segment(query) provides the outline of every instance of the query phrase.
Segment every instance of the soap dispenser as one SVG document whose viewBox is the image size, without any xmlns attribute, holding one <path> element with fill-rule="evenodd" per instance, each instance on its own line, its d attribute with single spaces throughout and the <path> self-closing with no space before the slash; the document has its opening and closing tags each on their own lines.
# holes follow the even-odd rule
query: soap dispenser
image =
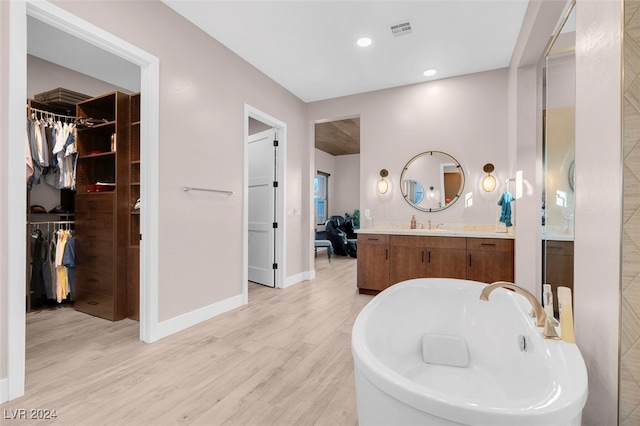
<svg viewBox="0 0 640 426">
<path fill-rule="evenodd" d="M 553 295 L 550 284 L 543 284 L 543 303 L 544 309 L 548 317 L 553 318 L 554 316 L 554 310 Z"/>
<path fill-rule="evenodd" d="M 412 229 L 416 229 L 416 220 L 415 215 L 412 215 L 412 217 L 410 223 L 410 228 Z"/>
<path fill-rule="evenodd" d="M 558 321 L 554 318 L 554 302 L 552 289 L 550 284 L 543 284 L 543 306 L 551 325 L 555 327 L 559 325 Z"/>
</svg>

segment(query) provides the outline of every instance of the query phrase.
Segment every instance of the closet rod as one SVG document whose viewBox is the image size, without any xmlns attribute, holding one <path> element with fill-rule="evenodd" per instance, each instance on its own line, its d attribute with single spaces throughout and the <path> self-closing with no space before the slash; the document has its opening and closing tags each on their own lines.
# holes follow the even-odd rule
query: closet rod
<svg viewBox="0 0 640 426">
<path fill-rule="evenodd" d="M 75 224 L 75 221 L 73 220 L 68 220 L 64 221 L 32 221 L 27 224 L 31 225 L 50 224 Z"/>
<path fill-rule="evenodd" d="M 31 107 L 31 111 L 34 112 L 34 111 L 49 116 L 59 117 L 72 119 L 76 119 L 78 117 L 68 115 L 60 114 L 49 111 L 39 109 Z"/>
<path fill-rule="evenodd" d="M 202 188 L 183 186 L 185 187 L 182 188 L 184 192 L 192 190 L 197 191 L 202 191 L 219 193 L 223 193 L 229 195 L 233 195 L 233 191 L 220 190 L 214 189 Z"/>
</svg>

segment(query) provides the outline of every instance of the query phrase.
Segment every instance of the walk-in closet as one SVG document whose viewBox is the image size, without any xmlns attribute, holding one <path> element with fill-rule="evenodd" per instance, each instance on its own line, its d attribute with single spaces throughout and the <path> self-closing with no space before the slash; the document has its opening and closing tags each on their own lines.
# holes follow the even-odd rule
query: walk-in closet
<svg viewBox="0 0 640 426">
<path fill-rule="evenodd" d="M 139 274 L 140 212 L 142 204 L 140 197 L 140 93 L 133 92 L 36 57 L 28 56 L 28 91 L 26 103 L 26 138 L 25 142 L 27 207 L 26 216 L 26 311 L 34 314 L 43 309 L 65 308 L 104 319 L 106 324 L 127 318 L 139 321 Z"/>
</svg>

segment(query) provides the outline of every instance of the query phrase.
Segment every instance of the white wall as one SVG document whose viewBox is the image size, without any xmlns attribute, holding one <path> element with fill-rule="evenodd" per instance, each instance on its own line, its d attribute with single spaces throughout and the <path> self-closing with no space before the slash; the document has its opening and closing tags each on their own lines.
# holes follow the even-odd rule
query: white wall
<svg viewBox="0 0 640 426">
<path fill-rule="evenodd" d="M 333 117 L 359 115 L 361 119 L 360 188 L 360 210 L 370 209 L 373 221 L 408 221 L 414 213 L 419 223 L 431 219 L 438 222 L 473 222 L 494 223 L 498 209 L 497 204 L 504 180 L 509 177 L 507 157 L 507 70 L 503 69 L 459 77 L 316 102 L 309 104 L 309 116 L 312 121 Z M 465 193 L 473 193 L 473 206 L 465 208 L 463 200 L 459 200 L 451 207 L 441 212 L 433 213 L 419 212 L 405 202 L 398 188 L 400 175 L 406 162 L 417 154 L 429 150 L 445 151 L 460 161 L 466 176 Z M 501 183 L 497 191 L 488 194 L 481 190 L 482 167 L 489 161 L 496 166 L 495 174 Z M 381 168 L 387 168 L 393 186 L 387 197 L 379 197 L 374 189 Z"/>
<path fill-rule="evenodd" d="M 576 182 L 574 311 L 577 343 L 583 353 L 589 374 L 589 397 L 583 416 L 583 425 L 617 425 L 619 341 L 621 238 L 622 216 L 621 121 L 622 89 L 621 38 L 622 26 L 621 5 L 619 1 L 600 1 L 578 0 L 576 14 Z"/>
<path fill-rule="evenodd" d="M 351 155 L 342 155 L 334 157 L 335 171 L 334 190 L 332 199 L 334 208 L 330 208 L 331 214 L 339 215 L 343 216 L 347 213 L 352 214 L 355 209 L 359 208 L 360 186 L 360 154 L 353 154 Z"/>
</svg>

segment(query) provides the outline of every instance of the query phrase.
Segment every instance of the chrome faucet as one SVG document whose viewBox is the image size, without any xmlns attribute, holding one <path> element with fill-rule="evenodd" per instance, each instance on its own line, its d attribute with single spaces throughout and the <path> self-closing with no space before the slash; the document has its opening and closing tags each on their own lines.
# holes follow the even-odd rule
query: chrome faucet
<svg viewBox="0 0 640 426">
<path fill-rule="evenodd" d="M 503 281 L 498 281 L 486 286 L 482 291 L 480 296 L 480 300 L 487 301 L 489 300 L 489 295 L 494 289 L 502 287 L 512 290 L 526 298 L 532 306 L 532 316 L 536 318 L 536 325 L 539 327 L 544 327 L 543 334 L 544 337 L 550 339 L 560 339 L 552 323 L 548 317 L 541 304 L 533 294 L 522 288 L 515 285 L 515 284 Z"/>
<path fill-rule="evenodd" d="M 442 223 L 438 223 L 437 225 L 436 223 L 436 228 L 434 229 L 442 229 L 440 228 L 441 226 L 444 227 L 444 224 Z"/>
</svg>

